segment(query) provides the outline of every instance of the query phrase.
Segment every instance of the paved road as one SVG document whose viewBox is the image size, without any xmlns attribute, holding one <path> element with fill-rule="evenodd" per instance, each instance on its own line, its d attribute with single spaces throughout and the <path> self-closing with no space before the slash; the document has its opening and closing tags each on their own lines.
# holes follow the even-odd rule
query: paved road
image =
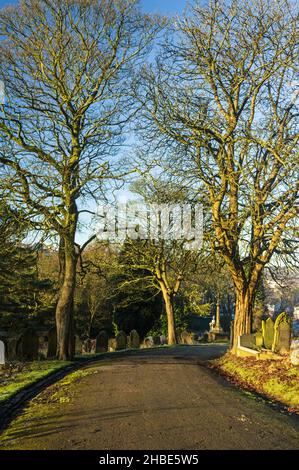
<svg viewBox="0 0 299 470">
<path fill-rule="evenodd" d="M 12 424 L 7 439 L 2 441 L 5 449 L 160 449 L 164 450 L 213 449 L 299 449 L 299 428 L 298 419 L 284 414 L 238 390 L 199 363 L 203 360 L 221 355 L 224 351 L 223 346 L 200 345 L 141 351 L 137 354 L 125 355 L 86 366 L 86 375 L 70 386 L 71 400 L 46 403 L 49 391 L 42 392 Z"/>
</svg>

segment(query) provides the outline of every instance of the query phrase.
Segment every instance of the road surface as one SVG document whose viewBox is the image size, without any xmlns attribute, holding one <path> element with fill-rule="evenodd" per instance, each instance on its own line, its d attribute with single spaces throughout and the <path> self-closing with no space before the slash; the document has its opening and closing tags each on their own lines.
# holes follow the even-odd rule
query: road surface
<svg viewBox="0 0 299 470">
<path fill-rule="evenodd" d="M 111 449 L 180 450 L 223 449 L 299 449 L 299 426 L 297 417 L 290 416 L 239 390 L 202 365 L 200 361 L 223 355 L 224 347 L 220 345 L 202 345 L 146 350 L 101 361 L 88 365 L 84 370 L 85 374 L 69 386 L 70 396 L 62 397 L 55 401 L 58 388 L 46 390 L 30 402 L 21 415 L 14 420 L 0 443 L 3 449 Z"/>
</svg>

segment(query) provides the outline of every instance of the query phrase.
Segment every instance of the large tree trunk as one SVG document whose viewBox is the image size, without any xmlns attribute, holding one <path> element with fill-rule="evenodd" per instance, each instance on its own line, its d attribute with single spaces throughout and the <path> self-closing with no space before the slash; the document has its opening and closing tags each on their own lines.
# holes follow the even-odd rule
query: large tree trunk
<svg viewBox="0 0 299 470">
<path fill-rule="evenodd" d="M 167 316 L 168 332 L 168 344 L 170 345 L 177 344 L 175 321 L 173 305 L 173 299 L 171 294 L 164 288 L 162 288 L 162 292 Z"/>
<path fill-rule="evenodd" d="M 58 359 L 63 360 L 72 359 L 73 355 L 73 337 L 74 333 L 73 328 L 73 303 L 76 278 L 76 271 L 77 257 L 74 243 L 64 240 L 64 269 L 63 278 L 61 278 L 61 283 L 56 310 L 57 347 L 57 353 Z"/>
<path fill-rule="evenodd" d="M 243 334 L 251 333 L 251 328 L 252 314 L 254 302 L 254 289 L 252 287 L 245 289 L 235 289 L 236 299 L 234 321 L 233 337 L 232 352 L 235 353 L 237 349 L 239 335 L 240 336 Z"/>
</svg>

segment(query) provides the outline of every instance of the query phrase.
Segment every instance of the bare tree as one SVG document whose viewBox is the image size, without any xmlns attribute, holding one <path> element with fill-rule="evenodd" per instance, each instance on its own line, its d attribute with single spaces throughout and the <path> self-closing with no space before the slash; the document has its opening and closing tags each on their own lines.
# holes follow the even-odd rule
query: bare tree
<svg viewBox="0 0 299 470">
<path fill-rule="evenodd" d="M 167 204 L 177 203 L 177 209 L 186 194 L 179 186 L 171 185 L 165 180 L 158 178 L 152 178 L 148 175 L 135 181 L 131 187 L 132 191 L 142 197 L 143 202 L 155 205 L 156 214 L 155 214 L 158 231 L 156 239 L 148 226 L 148 214 L 139 217 L 137 230 L 140 235 L 140 228 L 146 235 L 147 239 L 131 239 L 127 238 L 119 259 L 119 266 L 124 278 L 119 287 L 121 289 L 126 289 L 127 294 L 131 290 L 133 299 L 138 286 L 142 286 L 142 292 L 147 291 L 162 294 L 167 318 L 168 334 L 168 344 L 176 344 L 177 340 L 174 309 L 174 300 L 181 288 L 183 283 L 195 272 L 200 253 L 197 249 L 191 250 L 187 238 L 176 237 L 176 230 L 174 222 L 175 215 Z M 135 230 L 133 218 L 132 226 L 129 231 Z M 167 211 L 161 215 L 166 206 Z M 131 222 L 129 219 L 129 227 Z"/>
<path fill-rule="evenodd" d="M 168 335 L 168 344 L 176 344 L 177 340 L 174 310 L 174 300 L 184 282 L 196 268 L 197 252 L 185 250 L 184 242 L 172 240 L 160 240 L 155 242 L 150 240 L 127 240 L 120 257 L 119 265 L 124 279 L 119 283 L 119 289 L 126 290 L 126 292 L 132 292 L 132 300 L 134 297 L 134 293 L 138 287 L 142 288 L 142 292 L 147 290 L 158 293 L 162 293 L 167 319 Z"/>
<path fill-rule="evenodd" d="M 136 84 L 136 94 L 144 107 L 144 119 L 141 128 L 144 140 L 154 144 L 155 159 L 175 181 L 203 192 L 208 209 L 206 221 L 212 230 L 207 233 L 212 249 L 220 253 L 230 272 L 234 285 L 236 300 L 234 328 L 235 348 L 238 336 L 251 330 L 252 312 L 258 284 L 265 266 L 282 251 L 291 253 L 296 242 L 295 229 L 298 195 L 298 107 L 290 85 L 296 78 L 298 71 L 298 4 L 286 1 L 255 0 L 251 2 L 240 0 L 224 1 L 214 0 L 204 7 L 197 2 L 182 20 L 176 22 L 171 40 L 166 42 L 156 65 L 144 69 L 141 79 Z"/>
<path fill-rule="evenodd" d="M 0 108 L 1 170 L 6 189 L 13 195 L 14 205 L 27 208 L 33 227 L 58 234 L 60 241 L 60 258 L 62 266 L 61 285 L 56 310 L 56 320 L 58 339 L 58 357 L 63 360 L 71 356 L 72 312 L 78 257 L 86 245 L 76 246 L 75 238 L 80 216 L 87 209 L 82 207 L 90 195 L 98 195 L 103 191 L 105 182 L 126 172 L 125 168 L 116 169 L 112 158 L 117 152 L 122 141 L 122 131 L 135 110 L 128 90 L 132 73 L 142 60 L 149 44 L 161 27 L 161 23 L 157 19 L 141 14 L 135 0 L 24 0 L 18 6 L 2 9 L 0 13 L 1 48 L 0 59 L 0 78 L 5 83 L 5 104 Z"/>
</svg>

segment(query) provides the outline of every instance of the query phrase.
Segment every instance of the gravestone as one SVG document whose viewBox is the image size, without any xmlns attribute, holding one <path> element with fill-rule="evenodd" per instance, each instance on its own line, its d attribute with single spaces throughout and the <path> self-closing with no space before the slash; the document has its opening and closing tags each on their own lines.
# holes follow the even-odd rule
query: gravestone
<svg viewBox="0 0 299 470">
<path fill-rule="evenodd" d="M 153 340 L 154 346 L 159 346 L 160 344 L 160 336 L 153 336 Z"/>
<path fill-rule="evenodd" d="M 299 366 L 299 339 L 293 339 L 291 343 L 290 350 L 290 358 L 291 364 L 295 366 Z"/>
<path fill-rule="evenodd" d="M 38 335 L 39 343 L 38 352 L 39 358 L 45 359 L 47 357 L 48 343 L 48 336 L 46 332 L 39 332 Z"/>
<path fill-rule="evenodd" d="M 16 360 L 17 358 L 17 349 L 19 338 L 20 337 L 8 337 L 6 341 L 6 359 L 10 361 Z"/>
<path fill-rule="evenodd" d="M 35 331 L 31 329 L 27 329 L 21 336 L 18 343 L 17 350 L 18 356 L 23 360 L 28 361 L 32 361 L 38 359 L 38 353 L 39 341 L 38 336 L 35 332 Z"/>
<path fill-rule="evenodd" d="M 154 341 L 153 336 L 149 336 L 145 338 L 142 345 L 143 348 L 149 348 L 154 347 Z"/>
<path fill-rule="evenodd" d="M 166 335 L 161 335 L 160 338 L 160 344 L 162 345 L 166 345 L 168 341 Z"/>
<path fill-rule="evenodd" d="M 95 338 L 91 339 L 90 340 L 90 352 L 91 354 L 95 354 L 96 353 L 96 349 L 97 339 Z"/>
<path fill-rule="evenodd" d="M 254 334 L 244 334 L 240 336 L 240 345 L 247 348 L 253 349 L 257 349 L 256 343 L 256 339 Z"/>
<path fill-rule="evenodd" d="M 181 334 L 181 343 L 184 344 L 192 345 L 196 343 L 195 342 L 194 334 L 186 331 L 183 331 Z"/>
<path fill-rule="evenodd" d="M 0 365 L 5 364 L 5 347 L 4 342 L 0 340 Z"/>
<path fill-rule="evenodd" d="M 114 338 L 110 338 L 108 341 L 108 351 L 110 352 L 114 352 L 116 349 L 116 339 Z"/>
<path fill-rule="evenodd" d="M 89 354 L 91 349 L 91 341 L 88 337 L 88 339 L 84 340 L 82 344 L 82 354 Z"/>
<path fill-rule="evenodd" d="M 263 335 L 262 331 L 258 330 L 260 331 L 258 331 L 254 334 L 255 338 L 256 347 L 259 349 L 261 349 L 263 346 L 264 341 L 263 340 Z"/>
<path fill-rule="evenodd" d="M 52 358 L 56 357 L 57 349 L 57 340 L 56 327 L 54 327 L 50 329 L 48 333 L 48 341 L 47 358 Z"/>
<path fill-rule="evenodd" d="M 116 336 L 116 350 L 121 350 L 126 349 L 127 345 L 127 337 L 124 331 L 120 331 Z"/>
<path fill-rule="evenodd" d="M 275 322 L 274 329 L 274 338 L 272 350 L 279 354 L 288 354 L 290 350 L 291 334 L 291 328 L 290 319 L 286 312 L 282 312 L 277 318 Z"/>
<path fill-rule="evenodd" d="M 272 319 L 271 318 L 267 318 L 267 319 L 262 321 L 262 327 L 263 335 L 264 347 L 267 349 L 271 350 L 272 348 L 273 343 L 274 339 L 274 323 Z"/>
<path fill-rule="evenodd" d="M 108 349 L 108 342 L 109 338 L 107 332 L 104 330 L 103 330 L 99 332 L 99 333 L 96 340 L 96 351 L 97 353 L 102 352 L 106 352 Z"/>
<path fill-rule="evenodd" d="M 130 348 L 139 348 L 140 346 L 140 340 L 138 332 L 135 330 L 133 330 L 130 332 L 129 339 Z"/>
</svg>

